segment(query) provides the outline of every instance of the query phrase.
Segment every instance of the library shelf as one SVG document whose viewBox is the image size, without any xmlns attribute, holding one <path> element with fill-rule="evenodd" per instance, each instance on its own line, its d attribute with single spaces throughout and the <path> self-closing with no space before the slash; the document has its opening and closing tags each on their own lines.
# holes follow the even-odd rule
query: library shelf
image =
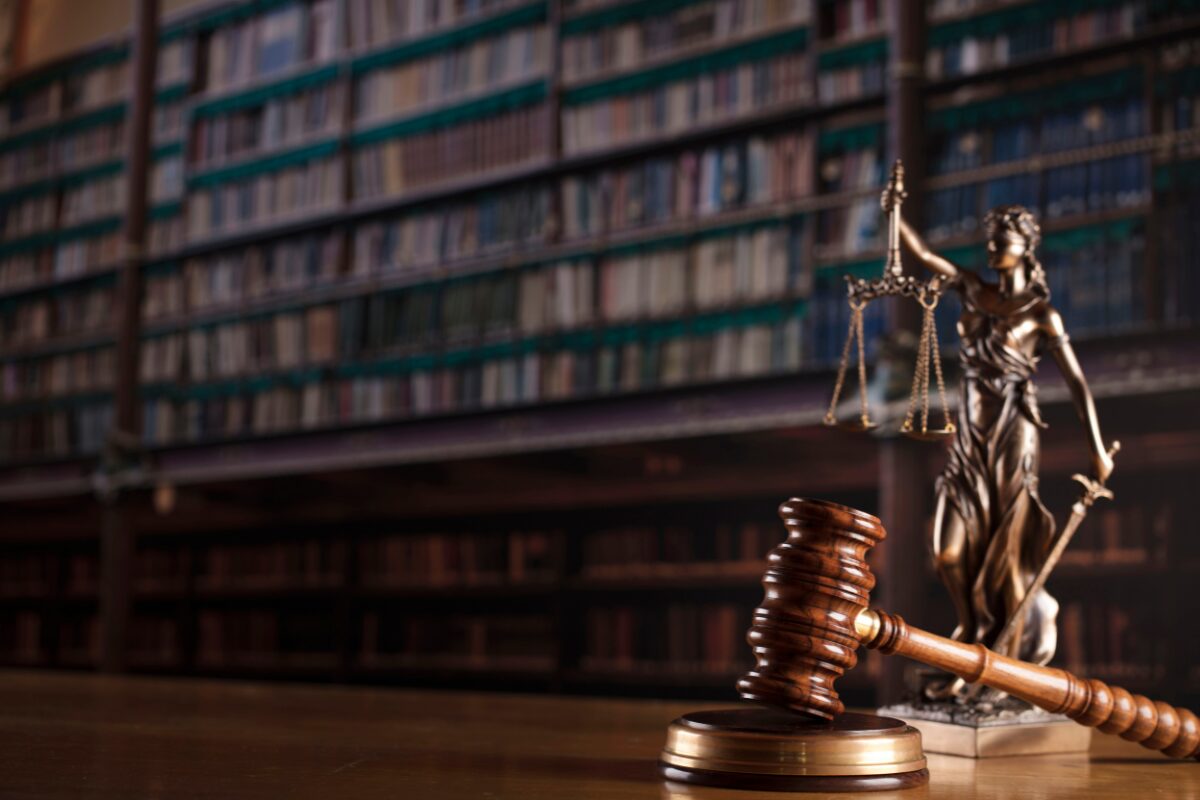
<svg viewBox="0 0 1200 800">
<path fill-rule="evenodd" d="M 169 255 L 155 257 L 154 261 L 181 260 L 234 247 L 260 243 L 270 240 L 330 227 L 345 219 L 345 212 L 337 208 L 322 208 L 301 211 L 287 217 L 242 226 L 236 230 L 217 233 L 197 239 L 189 238 L 185 244 Z"/>
<path fill-rule="evenodd" d="M 359 117 L 354 120 L 347 137 L 353 145 L 364 138 L 386 138 L 388 130 L 401 125 L 413 125 L 426 118 L 436 117 L 451 112 L 467 109 L 481 101 L 503 105 L 506 97 L 519 98 L 535 89 L 544 90 L 552 76 L 547 72 L 542 74 L 524 75 L 499 83 L 487 85 L 461 93 L 450 95 L 437 101 L 391 113 Z"/>
<path fill-rule="evenodd" d="M 197 673 L 215 675 L 242 675 L 259 677 L 290 676 L 313 678 L 329 675 L 340 668 L 342 659 L 335 653 L 280 653 L 272 652 L 259 655 L 246 654 L 225 656 L 220 658 L 197 655 L 195 669 Z"/>
<path fill-rule="evenodd" d="M 192 116 L 215 113 L 214 109 L 224 110 L 254 105 L 281 94 L 306 88 L 336 79 L 342 70 L 340 59 L 335 57 L 329 61 L 300 63 L 275 72 L 257 76 L 244 83 L 194 95 L 187 102 L 187 115 Z"/>
<path fill-rule="evenodd" d="M 811 22 L 807 20 L 779 26 L 764 26 L 730 37 L 696 44 L 651 55 L 637 65 L 610 67 L 578 77 L 563 80 L 560 87 L 566 92 L 603 83 L 657 68 L 676 65 L 692 59 L 722 52 L 778 35 L 794 35 L 802 31 L 808 32 L 811 28 Z"/>
<path fill-rule="evenodd" d="M 240 154 L 236 157 L 208 159 L 190 165 L 184 182 L 190 187 L 198 184 L 219 183 L 232 174 L 254 174 L 275 169 L 276 164 L 316 153 L 333 154 L 342 139 L 340 131 L 335 129 L 318 131 L 267 149 Z"/>
<path fill-rule="evenodd" d="M 5 150 L 18 147 L 36 139 L 57 134 L 63 128 L 79 129 L 115 121 L 123 118 L 126 112 L 126 101 L 122 99 L 106 103 L 98 107 L 79 109 L 45 120 L 33 120 L 29 123 L 6 131 L 3 138 Z"/>
<path fill-rule="evenodd" d="M 563 586 L 557 579 L 514 581 L 501 580 L 494 582 L 424 584 L 380 583 L 374 582 L 361 585 L 353 589 L 354 596 L 361 601 L 381 601 L 404 600 L 423 601 L 433 599 L 490 599 L 540 597 L 559 592 Z"/>
<path fill-rule="evenodd" d="M 935 94 L 946 93 L 976 84 L 992 83 L 1025 75 L 1041 75 L 1066 68 L 1077 67 L 1092 60 L 1128 52 L 1134 52 L 1152 46 L 1186 38 L 1200 33 L 1200 15 L 1181 20 L 1170 20 L 1158 24 L 1130 37 L 1111 39 L 1085 46 L 1017 62 L 981 72 L 934 79 L 925 82 L 925 92 Z"/>
<path fill-rule="evenodd" d="M 752 666 L 748 663 L 738 668 L 722 669 L 696 669 L 689 661 L 678 664 L 647 662 L 628 664 L 618 662 L 608 665 L 601 665 L 565 670 L 563 677 L 564 683 L 584 686 L 608 685 L 675 686 L 689 688 L 728 688 L 731 694 L 738 679 Z"/>
<path fill-rule="evenodd" d="M 265 435 L 252 439 L 175 444 L 151 448 L 155 479 L 181 485 L 458 459 L 763 430 L 818 426 L 825 412 L 832 375 L 827 369 L 798 374 L 549 402 L 537 406 L 505 408 Z M 1162 392 L 1186 392 L 1200 390 L 1200 344 L 1193 333 L 1177 332 L 1164 341 L 1153 332 L 1076 343 L 1092 391 L 1098 398 L 1131 397 Z M 39 464 L 10 464 L 0 467 L 0 500 L 89 494 L 93 490 L 87 459 L 78 458 Z M 1055 370 L 1046 369 L 1038 383 L 1042 403 L 1068 403 L 1071 397 Z M 901 415 L 906 401 L 896 401 L 894 410 Z"/>
<path fill-rule="evenodd" d="M 512 27 L 534 23 L 546 19 L 548 11 L 548 0 L 536 0 L 532 2 L 509 2 L 491 12 L 486 11 L 469 14 L 449 25 L 440 26 L 375 46 L 352 49 L 347 55 L 353 72 L 357 73 L 426 55 L 451 44 L 462 44 L 487 34 L 500 32 Z"/>
<path fill-rule="evenodd" d="M 962 9 L 952 10 L 937 14 L 931 9 L 926 23 L 932 27 L 979 17 L 994 11 L 1005 10 L 1031 5 L 1038 0 L 981 0 Z"/>
<path fill-rule="evenodd" d="M 0 358 L 5 360 L 31 358 L 95 349 L 114 344 L 116 331 L 110 328 L 104 330 L 50 337 L 39 341 L 0 346 Z M 61 393 L 54 397 L 63 397 Z"/>
<path fill-rule="evenodd" d="M 344 592 L 340 574 L 336 583 L 314 584 L 281 579 L 269 584 L 235 584 L 215 586 L 199 585 L 195 588 L 193 595 L 196 601 L 209 604 L 230 603 L 245 601 L 262 602 L 289 602 L 300 599 L 333 599 Z"/>
<path fill-rule="evenodd" d="M 924 186 L 927 191 L 931 191 L 976 183 L 1026 173 L 1129 155 L 1158 153 L 1171 146 L 1200 141 L 1197 130 L 1180 133 L 1168 133 L 1146 136 L 1077 149 L 1042 153 L 1026 158 L 996 163 L 977 168 L 938 175 L 928 178 Z"/>
<path fill-rule="evenodd" d="M 0 203 L 8 203 L 22 197 L 33 196 L 57 189 L 64 185 L 85 182 L 93 178 L 109 176 L 119 173 L 124 167 L 124 157 L 98 159 L 93 163 L 87 163 L 74 166 L 64 171 L 50 170 L 50 174 L 22 183 L 0 189 Z"/>
<path fill-rule="evenodd" d="M 420 425 L 400 423 L 341 432 L 335 430 L 296 437 L 284 435 L 272 440 L 163 448 L 154 451 L 161 475 L 177 483 L 246 477 L 297 470 L 350 468 L 587 445 L 708 434 L 762 427 L 804 425 L 819 421 L 829 378 L 824 371 L 805 380 L 766 380 L 735 386 L 719 384 L 683 389 L 554 402 L 523 409 L 491 410 L 454 417 L 427 417 L 410 420 Z"/>
<path fill-rule="evenodd" d="M 1175 573 L 1177 568 L 1167 563 L 1157 563 L 1151 560 L 1114 561 L 1101 559 L 1089 560 L 1067 557 L 1079 555 L 1078 551 L 1074 552 L 1068 551 L 1052 574 L 1050 581 L 1051 585 L 1057 580 L 1087 582 L 1100 579 L 1108 579 L 1128 581 L 1160 580 Z"/>
<path fill-rule="evenodd" d="M 728 562 L 707 564 L 701 563 L 629 564 L 613 570 L 612 577 L 584 574 L 569 581 L 569 589 L 581 592 L 613 592 L 674 591 L 682 589 L 748 589 L 760 592 L 764 566 L 759 560 L 745 563 Z"/>
<path fill-rule="evenodd" d="M 366 678 L 400 677 L 425 680 L 452 680 L 465 677 L 483 677 L 501 680 L 513 680 L 546 681 L 557 675 L 557 664 L 553 658 L 488 656 L 482 659 L 468 656 L 395 654 L 375 654 L 367 655 L 359 653 L 352 669 L 356 676 Z"/>
<path fill-rule="evenodd" d="M 758 205 L 604 232 L 591 236 L 546 243 L 531 243 L 495 253 L 483 253 L 456 259 L 443 260 L 434 266 L 406 268 L 394 265 L 382 265 L 368 275 L 349 275 L 318 280 L 315 285 L 272 293 L 233 305 L 213 306 L 146 319 L 143 336 L 153 336 L 267 311 L 316 305 L 431 283 L 451 278 L 473 276 L 541 265 L 588 254 L 601 257 L 611 250 L 636 245 L 652 245 L 664 240 L 686 238 L 763 223 L 784 222 L 805 214 L 875 196 L 879 190 L 872 188 L 803 198 L 765 205 Z M 839 266 L 840 261 L 821 268 Z"/>
<path fill-rule="evenodd" d="M 126 666 L 130 671 L 140 673 L 155 674 L 159 673 L 174 674 L 184 670 L 183 660 L 177 655 L 162 655 L 139 653 L 133 650 L 128 656 Z"/>
<path fill-rule="evenodd" d="M 846 35 L 830 37 L 816 37 L 815 53 L 826 54 L 833 53 L 879 42 L 887 43 L 887 29 L 883 23 L 871 29 Z"/>
<path fill-rule="evenodd" d="M 362 199 L 351 201 L 346 207 L 345 219 L 354 220 L 384 212 L 398 210 L 480 190 L 492 189 L 520 181 L 534 179 L 547 174 L 550 167 L 555 163 L 553 157 L 541 155 L 516 164 L 509 164 L 477 174 L 454 178 L 428 186 L 423 186 L 397 195 Z"/>
</svg>

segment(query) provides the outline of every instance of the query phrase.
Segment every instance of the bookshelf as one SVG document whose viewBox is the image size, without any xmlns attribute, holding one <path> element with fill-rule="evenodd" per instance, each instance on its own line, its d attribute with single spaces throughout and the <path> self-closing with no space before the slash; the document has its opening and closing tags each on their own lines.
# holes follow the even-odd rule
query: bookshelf
<svg viewBox="0 0 1200 800">
<path fill-rule="evenodd" d="M 719 693 L 744 653 L 729 640 L 759 597 L 755 572 L 692 507 L 698 497 L 745 511 L 724 524 L 772 531 L 773 506 L 790 493 L 825 493 L 889 515 L 891 557 L 877 566 L 888 602 L 936 613 L 943 600 L 920 560 L 924 507 L 940 455 L 888 455 L 889 442 L 852 442 L 818 428 L 847 321 L 841 274 L 876 272 L 883 257 L 877 195 L 893 150 L 904 152 L 930 242 L 963 265 L 982 268 L 980 220 L 990 204 L 1025 201 L 1044 219 L 1042 259 L 1111 433 L 1178 454 L 1183 429 L 1146 434 L 1139 403 L 1182 411 L 1200 386 L 1192 183 L 1199 159 L 1200 11 L 1192 2 L 930 2 L 925 9 L 924 81 L 902 89 L 887 78 L 915 23 L 891 27 L 878 0 L 736 0 L 395 2 L 391 0 L 209 2 L 165 20 L 160 30 L 141 341 L 117 341 L 116 319 L 130 43 L 122 38 L 8 80 L 0 90 L 0 497 L 16 521 L 0 552 L 18 587 L 72 568 L 28 531 L 53 531 L 96 559 L 96 462 L 112 421 L 117 350 L 138 349 L 146 476 L 131 515 L 140 540 L 129 628 L 131 669 L 398 682 L 407 680 L 588 691 Z M 1064 620 L 1071 615 L 1072 664 L 1124 663 L 1136 618 L 1108 627 L 1068 609 L 1091 568 L 1127 581 L 1187 579 L 1168 541 L 1122 542 L 1119 516 L 1089 522 L 1103 538 L 1063 568 Z M 0 600 L 0 659 L 60 667 L 93 664 L 98 643 L 95 592 L 66 592 L 59 576 L 38 592 Z M 584 554 L 670 541 L 669 522 L 637 523 L 638 519 L 680 513 L 682 537 L 721 557 L 587 567 Z M 421 586 L 395 564 L 424 562 L 434 546 L 451 548 L 471 577 Z M 1120 465 L 1147 482 L 1193 461 L 1140 464 L 1127 446 Z M 1154 647 L 1166 680 L 1195 684 L 1177 653 Z M 611 504 L 625 516 L 608 528 L 574 522 L 577 507 L 597 517 Z M 1042 401 L 1061 412 L 1069 400 L 1054 375 L 1042 377 Z M 904 321 L 872 309 L 865 324 L 872 341 Z M 524 540 L 531 577 L 511 580 L 513 542 Z M 902 479 L 924 498 L 902 511 L 889 500 Z M 862 695 L 885 668 L 872 662 Z M 154 511 L 155 486 L 174 498 Z M 954 308 L 938 315 L 949 337 Z"/>
</svg>

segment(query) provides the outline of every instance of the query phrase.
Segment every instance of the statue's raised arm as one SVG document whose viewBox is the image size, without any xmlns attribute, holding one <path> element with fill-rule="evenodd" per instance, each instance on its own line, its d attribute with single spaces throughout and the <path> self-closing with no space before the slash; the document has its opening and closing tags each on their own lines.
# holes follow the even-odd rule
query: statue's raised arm
<svg viewBox="0 0 1200 800">
<path fill-rule="evenodd" d="M 923 239 L 911 226 L 908 222 L 900 218 L 900 237 L 906 248 L 930 270 L 948 279 L 958 279 L 964 273 L 961 268 L 931 250 Z"/>
</svg>

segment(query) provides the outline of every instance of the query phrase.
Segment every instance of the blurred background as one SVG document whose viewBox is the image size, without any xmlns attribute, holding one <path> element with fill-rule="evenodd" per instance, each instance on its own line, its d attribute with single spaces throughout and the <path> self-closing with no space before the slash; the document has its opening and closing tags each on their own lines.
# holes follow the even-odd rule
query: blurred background
<svg viewBox="0 0 1200 800">
<path fill-rule="evenodd" d="M 842 276 L 879 274 L 886 231 L 877 200 L 891 158 L 904 157 L 910 194 L 904 212 L 946 257 L 985 270 L 981 216 L 997 203 L 1026 203 L 1043 221 L 1042 263 L 1097 400 L 1105 439 L 1121 439 L 1111 501 L 1093 509 L 1048 585 L 1062 604 L 1057 664 L 1177 703 L 1200 699 L 1200 637 L 1196 637 L 1200 543 L 1188 510 L 1200 448 L 1200 279 L 1200 3 L 1189 0 L 642 0 L 172 0 L 161 4 L 149 143 L 131 146 L 134 3 L 121 0 L 0 1 L 0 662 L 9 666 L 577 693 L 728 698 L 750 658 L 744 639 L 767 551 L 784 537 L 775 509 L 789 495 L 832 499 L 881 515 L 890 537 L 873 555 L 878 605 L 946 635 L 954 614 L 929 565 L 927 530 L 945 447 L 897 436 L 912 374 L 915 312 L 896 300 L 872 304 L 865 325 L 879 432 L 854 434 L 822 425 L 848 323 Z M 1051 359 L 1039 377 L 1045 432 L 1041 493 L 1062 526 L 1089 462 L 1083 429 Z M 895 699 L 906 683 L 905 667 L 871 655 L 839 685 L 852 704 Z M 939 335 L 953 384 L 955 303 L 938 308 Z M 128 201 L 137 163 L 146 165 L 147 208 Z M 852 371 L 845 415 L 858 408 Z"/>
</svg>

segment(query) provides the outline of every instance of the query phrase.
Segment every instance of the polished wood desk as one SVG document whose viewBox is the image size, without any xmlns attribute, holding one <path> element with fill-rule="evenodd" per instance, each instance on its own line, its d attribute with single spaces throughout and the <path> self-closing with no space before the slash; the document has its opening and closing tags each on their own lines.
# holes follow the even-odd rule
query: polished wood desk
<svg viewBox="0 0 1200 800">
<path fill-rule="evenodd" d="M 711 798 L 715 800 L 776 800 L 789 795 L 671 787 L 658 780 L 654 765 L 668 721 L 698 704 L 304 686 L 0 671 L 0 797 L 7 798 L 325 798 L 584 800 L 591 798 Z M 930 755 L 930 785 L 907 791 L 869 794 L 874 798 L 1200 798 L 1200 763 L 1172 762 L 1136 746 L 1097 735 L 1092 756 L 1047 756 L 976 761 Z"/>
</svg>

